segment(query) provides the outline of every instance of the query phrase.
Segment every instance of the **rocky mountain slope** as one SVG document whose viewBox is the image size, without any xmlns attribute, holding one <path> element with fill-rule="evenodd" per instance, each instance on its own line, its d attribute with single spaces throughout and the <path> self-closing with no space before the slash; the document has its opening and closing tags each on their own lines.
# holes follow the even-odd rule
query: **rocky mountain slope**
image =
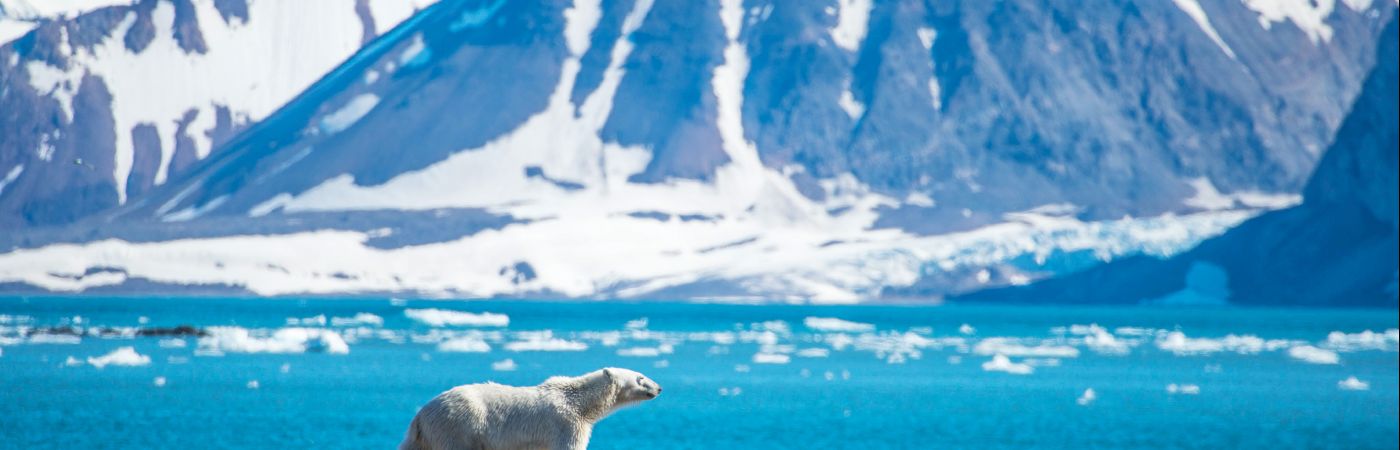
<svg viewBox="0 0 1400 450">
<path fill-rule="evenodd" d="M 0 102 L 50 109 L 44 126 L 25 113 L 0 121 L 32 132 L 2 134 L 0 168 L 20 167 L 0 196 L 0 214 L 21 230 L 0 242 L 13 250 L 0 258 L 0 281 L 60 290 L 117 288 L 145 283 L 231 287 L 263 294 L 408 291 L 455 295 L 640 296 L 854 300 L 885 296 L 927 298 L 1032 280 L 1134 254 L 1169 256 L 1262 210 L 1291 205 L 1374 61 L 1376 39 L 1396 4 L 1384 1 L 948 2 L 842 0 L 829 2 L 596 0 L 519 2 L 448 0 L 430 6 L 389 31 L 360 22 L 362 48 L 278 109 L 270 98 L 224 120 L 217 100 L 187 119 L 184 102 L 144 127 L 139 115 L 101 113 L 128 89 L 98 89 L 96 62 L 71 71 L 65 63 L 95 56 L 75 31 L 102 13 L 118 25 L 142 23 L 142 6 L 111 8 L 43 26 L 0 50 L 11 63 L 0 78 L 14 88 Z M 220 3 L 149 2 L 157 37 L 184 54 L 180 10 L 204 11 L 199 24 L 219 23 Z M 277 254 L 288 246 L 340 255 L 331 262 Z M 132 31 L 91 33 L 120 47 Z M 323 35 L 345 45 L 349 31 Z"/>
<path fill-rule="evenodd" d="M 0 226 L 9 229 L 67 223 L 119 205 L 167 181 L 209 155 L 240 130 L 272 113 L 375 37 L 414 13 L 414 1 L 323 0 L 290 2 L 233 0 L 203 1 L 180 0 L 31 2 L 7 0 L 3 7 L 9 24 L 21 24 L 23 33 L 0 48 L 0 169 L 16 172 L 0 194 Z"/>
<path fill-rule="evenodd" d="M 1298 206 L 1261 215 L 1177 257 L 1164 260 L 1148 257 L 1129 258 L 1075 275 L 1016 288 L 974 294 L 967 299 L 1029 302 L 1254 304 L 1371 306 L 1394 308 L 1397 304 L 1398 251 L 1397 230 L 1397 194 L 1400 141 L 1397 137 L 1400 71 L 1400 38 L 1394 18 L 1381 37 L 1376 64 L 1332 144 L 1304 191 L 1305 201 Z"/>
</svg>

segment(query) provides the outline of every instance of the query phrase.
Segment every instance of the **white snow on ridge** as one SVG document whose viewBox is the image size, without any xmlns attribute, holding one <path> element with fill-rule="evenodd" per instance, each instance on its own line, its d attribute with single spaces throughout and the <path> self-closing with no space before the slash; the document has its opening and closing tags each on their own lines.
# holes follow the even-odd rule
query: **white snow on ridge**
<svg viewBox="0 0 1400 450">
<path fill-rule="evenodd" d="M 0 195 L 3 195 L 5 189 L 9 184 L 14 182 L 23 173 L 25 166 L 22 164 L 18 164 L 9 170 L 3 178 L 0 178 Z"/>
<path fill-rule="evenodd" d="M 0 9 L 4 10 L 6 16 L 17 19 L 33 20 L 42 19 L 52 19 L 62 17 L 74 17 L 80 14 L 108 6 L 127 5 L 135 3 L 135 0 L 0 0 Z"/>
<path fill-rule="evenodd" d="M 437 2 L 439 0 L 369 0 L 370 13 L 375 23 L 376 33 L 381 35 L 393 28 L 394 26 L 421 10 Z"/>
<path fill-rule="evenodd" d="M 1305 33 L 1315 45 L 1319 40 L 1330 41 L 1333 31 L 1326 21 L 1336 8 L 1337 0 L 1242 0 L 1245 6 L 1259 14 L 1258 22 L 1265 29 L 1271 29 L 1273 24 L 1288 21 L 1295 25 Z M 1355 11 L 1364 11 L 1370 8 L 1372 0 L 1343 0 L 1344 5 Z"/>
<path fill-rule="evenodd" d="M 1267 193 L 1252 191 L 1242 191 L 1229 194 L 1221 193 L 1207 177 L 1198 177 L 1188 183 L 1196 190 L 1193 196 L 1184 200 L 1183 205 L 1204 210 L 1223 210 L 1241 207 L 1247 208 L 1280 209 L 1298 205 L 1302 200 L 1301 195 L 1290 194 Z"/>
<path fill-rule="evenodd" d="M 837 14 L 837 24 L 830 31 L 833 42 L 838 46 L 849 51 L 857 51 L 867 34 L 869 18 L 873 5 L 871 0 L 837 0 L 838 5 Z"/>
<path fill-rule="evenodd" d="M 1236 59 L 1236 56 L 1232 49 L 1222 40 L 1210 22 L 1209 18 L 1204 10 L 1200 5 L 1197 0 L 1173 0 L 1177 7 L 1193 19 L 1202 30 L 1224 53 L 1232 59 Z"/>
<path fill-rule="evenodd" d="M 838 100 L 838 104 L 847 114 L 853 120 L 858 120 L 863 116 L 865 109 L 865 105 L 856 100 L 851 90 L 847 87 L 842 93 Z"/>
<path fill-rule="evenodd" d="M 32 22 L 14 19 L 0 15 L 0 45 L 6 44 L 27 34 L 34 29 L 37 28 L 37 24 Z"/>
<path fill-rule="evenodd" d="M 575 0 L 573 7 L 567 9 L 563 12 L 566 19 L 566 27 L 564 31 L 566 43 L 572 54 L 581 56 L 586 52 L 591 43 L 591 36 L 593 29 L 601 18 L 602 14 L 601 5 L 601 0 Z"/>
<path fill-rule="evenodd" d="M 332 135 L 349 128 L 370 112 L 381 101 L 377 95 L 370 93 L 363 93 L 349 100 L 340 108 L 322 117 L 319 128 L 323 134 Z"/>
</svg>

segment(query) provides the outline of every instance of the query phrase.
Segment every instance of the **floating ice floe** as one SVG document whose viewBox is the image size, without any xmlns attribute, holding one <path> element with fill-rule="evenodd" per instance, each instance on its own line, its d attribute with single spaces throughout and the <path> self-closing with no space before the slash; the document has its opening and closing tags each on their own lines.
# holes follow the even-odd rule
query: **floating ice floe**
<svg viewBox="0 0 1400 450">
<path fill-rule="evenodd" d="M 408 318 L 430 326 L 438 327 L 446 326 L 506 327 L 510 324 L 508 315 L 485 312 L 481 313 L 473 313 L 431 308 L 427 309 L 407 309 L 403 312 Z"/>
<path fill-rule="evenodd" d="M 664 354 L 671 354 L 674 350 L 672 346 L 668 344 L 663 344 L 656 347 L 635 347 L 619 349 L 616 355 L 628 357 L 657 357 Z"/>
<path fill-rule="evenodd" d="M 166 338 L 158 341 L 158 345 L 162 348 L 184 348 L 187 346 L 187 342 L 185 339 L 177 338 Z"/>
<path fill-rule="evenodd" d="M 969 324 L 965 323 L 958 328 L 960 334 L 967 335 L 972 335 L 976 333 L 976 329 Z"/>
<path fill-rule="evenodd" d="M 1155 334 L 1155 330 L 1150 328 L 1136 327 L 1125 326 L 1115 328 L 1114 333 L 1118 335 L 1127 336 L 1150 336 Z"/>
<path fill-rule="evenodd" d="M 167 378 L 162 376 L 158 376 L 153 379 L 153 385 L 156 387 L 164 387 L 167 383 Z"/>
<path fill-rule="evenodd" d="M 807 328 L 820 331 L 835 332 L 866 332 L 875 330 L 875 326 L 872 324 L 849 321 L 837 318 L 808 317 L 804 319 L 804 324 Z"/>
<path fill-rule="evenodd" d="M 1316 347 L 1309 345 L 1300 345 L 1289 348 L 1288 355 L 1295 359 L 1314 364 L 1338 364 L 1340 361 L 1339 355 L 1333 351 Z"/>
<path fill-rule="evenodd" d="M 151 360 L 149 356 L 138 354 L 133 347 L 128 346 L 121 347 L 105 355 L 87 358 L 87 363 L 99 369 L 101 369 L 109 365 L 122 366 L 139 366 L 148 365 Z"/>
<path fill-rule="evenodd" d="M 1343 390 L 1360 391 L 1369 390 L 1369 383 L 1358 379 L 1354 376 L 1351 376 L 1337 383 L 1338 388 Z"/>
<path fill-rule="evenodd" d="M 1076 403 L 1081 406 L 1086 406 L 1096 400 L 1096 394 L 1093 388 L 1087 388 L 1080 397 L 1076 399 Z"/>
<path fill-rule="evenodd" d="M 225 352 L 242 353 L 303 353 L 309 351 L 321 351 L 334 354 L 349 354 L 349 346 L 339 334 L 329 330 L 309 328 L 284 328 L 276 331 L 267 337 L 256 337 L 247 329 L 239 327 L 217 326 L 206 329 L 208 335 L 198 339 L 197 355 L 217 355 Z"/>
<path fill-rule="evenodd" d="M 255 390 L 260 388 L 260 384 L 258 380 L 251 380 L 246 383 L 246 386 L 248 389 Z"/>
<path fill-rule="evenodd" d="M 1166 390 L 1170 395 L 1198 395 L 1200 392 L 1200 386 L 1193 384 L 1180 384 L 1172 383 L 1167 385 Z"/>
<path fill-rule="evenodd" d="M 84 364 L 83 362 L 70 355 L 65 360 L 62 366 L 70 367 L 79 366 Z"/>
<path fill-rule="evenodd" d="M 999 355 L 1019 357 L 1041 357 L 1064 358 L 1074 358 L 1079 356 L 1079 350 L 1069 346 L 1043 343 L 1033 346 L 1022 345 L 1018 339 L 1002 337 L 985 338 L 973 348 L 973 352 L 982 355 Z"/>
<path fill-rule="evenodd" d="M 475 336 L 459 337 L 441 342 L 437 345 L 437 350 L 441 352 L 476 353 L 486 353 L 491 351 L 491 346 L 480 337 Z"/>
<path fill-rule="evenodd" d="M 551 332 L 528 333 L 521 333 L 523 339 L 505 344 L 505 348 L 510 351 L 516 352 L 537 351 L 584 351 L 588 349 L 588 345 L 582 342 L 567 340 L 553 337 Z"/>
<path fill-rule="evenodd" d="M 325 315 L 318 315 L 313 317 L 301 318 L 287 318 L 285 323 L 289 326 L 305 326 L 309 327 L 314 326 L 319 326 L 324 327 L 327 323 L 327 319 Z"/>
<path fill-rule="evenodd" d="M 81 339 L 79 336 L 63 334 L 38 333 L 29 336 L 27 340 L 28 344 L 49 344 L 70 345 L 81 344 Z"/>
<path fill-rule="evenodd" d="M 373 326 L 378 327 L 383 325 L 384 321 L 382 317 L 374 314 L 361 312 L 351 317 L 335 317 L 331 319 L 331 325 L 336 327 L 357 326 Z"/>
<path fill-rule="evenodd" d="M 796 352 L 796 356 L 807 358 L 825 358 L 829 356 L 830 352 L 828 349 L 822 348 L 805 348 Z"/>
<path fill-rule="evenodd" d="M 1156 344 L 1159 349 L 1179 355 L 1202 355 L 1220 352 L 1231 352 L 1243 354 L 1253 354 L 1265 351 L 1276 351 L 1292 346 L 1296 342 L 1274 339 L 1266 340 L 1253 335 L 1237 335 L 1231 334 L 1219 339 L 1207 338 L 1190 338 L 1180 331 L 1173 331 L 1167 333 L 1157 340 Z"/>
<path fill-rule="evenodd" d="M 790 356 L 778 353 L 755 353 L 752 358 L 752 362 L 756 364 L 786 364 L 790 362 Z"/>
<path fill-rule="evenodd" d="M 1022 363 L 1013 363 L 1006 355 L 1000 354 L 995 354 L 992 359 L 983 363 L 982 366 L 983 370 L 991 372 L 997 371 L 1020 375 L 1031 374 L 1034 370 L 1032 366 Z"/>
<path fill-rule="evenodd" d="M 1073 325 L 1068 329 L 1071 334 L 1083 336 L 1084 344 L 1091 350 L 1097 353 L 1113 355 L 1118 355 L 1127 354 L 1131 346 L 1128 341 L 1120 340 L 1106 329 L 1096 324 L 1088 325 Z"/>
<path fill-rule="evenodd" d="M 1346 352 L 1362 350 L 1396 351 L 1400 340 L 1400 329 L 1389 329 L 1383 332 L 1375 332 L 1368 330 L 1356 333 L 1347 333 L 1339 331 L 1333 331 L 1328 334 L 1326 342 L 1322 345 L 1328 348 L 1338 351 Z"/>
<path fill-rule="evenodd" d="M 491 365 L 492 370 L 497 371 L 512 371 L 517 370 L 518 366 L 514 360 L 509 358 L 504 360 L 493 362 Z"/>
<path fill-rule="evenodd" d="M 632 320 L 625 323 L 625 328 L 629 330 L 645 329 L 648 325 L 649 321 L 647 317 L 643 317 L 638 319 Z"/>
</svg>

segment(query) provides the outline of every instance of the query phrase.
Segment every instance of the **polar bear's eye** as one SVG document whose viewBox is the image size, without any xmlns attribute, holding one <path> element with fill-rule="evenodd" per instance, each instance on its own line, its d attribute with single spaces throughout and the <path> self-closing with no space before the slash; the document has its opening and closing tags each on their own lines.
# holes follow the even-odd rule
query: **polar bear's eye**
<svg viewBox="0 0 1400 450">
<path fill-rule="evenodd" d="M 639 377 L 637 378 L 637 382 L 640 386 L 641 385 L 645 386 L 645 382 L 644 377 Z"/>
</svg>

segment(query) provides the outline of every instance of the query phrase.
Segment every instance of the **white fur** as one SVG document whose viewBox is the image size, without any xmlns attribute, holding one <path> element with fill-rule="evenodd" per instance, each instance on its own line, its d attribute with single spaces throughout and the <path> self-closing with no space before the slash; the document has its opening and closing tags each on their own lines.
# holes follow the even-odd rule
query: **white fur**
<svg viewBox="0 0 1400 450">
<path fill-rule="evenodd" d="M 606 368 L 577 377 L 552 377 L 535 387 L 517 387 L 491 383 L 462 385 L 440 394 L 421 408 L 411 423 L 400 450 L 429 450 L 586 449 L 594 424 L 620 407 L 655 398 L 661 391 L 660 386 L 640 373 L 621 368 Z"/>
</svg>

